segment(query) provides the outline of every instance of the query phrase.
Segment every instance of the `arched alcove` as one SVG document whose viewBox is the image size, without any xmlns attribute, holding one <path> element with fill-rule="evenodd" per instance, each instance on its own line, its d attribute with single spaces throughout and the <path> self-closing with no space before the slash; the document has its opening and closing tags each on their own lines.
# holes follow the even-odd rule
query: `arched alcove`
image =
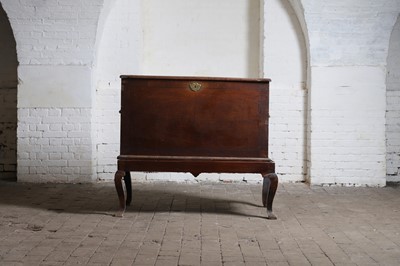
<svg viewBox="0 0 400 266">
<path fill-rule="evenodd" d="M 17 85 L 18 81 L 17 74 L 17 68 L 18 64 L 16 50 L 16 44 L 12 30 L 7 16 L 0 3 L 0 179 L 16 179 L 16 173 L 17 157 L 16 159 L 17 139 L 16 133 L 17 127 Z"/>
<path fill-rule="evenodd" d="M 400 182 L 400 107 L 399 103 L 400 101 L 400 17 L 399 15 L 393 29 L 390 40 L 387 61 L 387 75 L 386 86 L 387 90 L 386 99 L 387 104 L 386 117 L 386 151 L 387 181 L 392 182 Z"/>
<path fill-rule="evenodd" d="M 222 1 L 217 3 L 212 1 L 190 1 L 176 0 L 166 3 L 157 1 L 121 0 L 109 0 L 100 18 L 96 47 L 97 51 L 95 78 L 95 108 L 98 172 L 98 178 L 103 179 L 111 179 L 116 169 L 116 158 L 119 153 L 119 124 L 120 84 L 119 75 L 126 74 L 171 75 L 259 77 L 260 71 L 259 67 L 260 47 L 260 5 L 259 1 L 240 0 L 234 4 L 230 1 Z"/>
<path fill-rule="evenodd" d="M 98 178 L 103 179 L 111 179 L 116 168 L 116 158 L 119 153 L 119 124 L 120 82 L 119 75 L 126 74 L 223 76 L 256 77 L 262 76 L 272 78 L 271 91 L 271 120 L 270 143 L 272 159 L 278 162 L 278 170 L 284 181 L 303 181 L 307 173 L 307 132 L 308 92 L 307 88 L 308 52 L 307 37 L 303 32 L 305 27 L 298 17 L 297 12 L 302 12 L 301 6 L 291 6 L 290 0 L 238 1 L 233 5 L 228 1 L 215 3 L 200 1 L 187 2 L 180 0 L 161 4 L 156 1 L 147 1 L 109 0 L 100 19 L 97 40 L 96 74 L 94 80 L 96 91 L 95 110 L 98 166 Z M 238 178 L 242 177 L 219 176 L 223 179 Z M 206 176 L 205 179 L 214 179 L 219 177 Z M 182 175 L 176 179 L 188 178 Z M 161 175 L 153 178 L 164 179 Z M 245 176 L 247 180 L 253 177 Z M 258 176 L 253 180 L 260 180 Z"/>
<path fill-rule="evenodd" d="M 311 82 L 312 70 L 310 64 L 311 61 L 310 56 L 310 47 L 309 34 L 305 17 L 302 1 L 290 0 L 285 0 L 290 3 L 291 7 L 289 10 L 293 10 L 294 15 L 293 22 L 298 25 L 297 30 L 298 36 L 301 36 L 303 55 L 303 76 L 305 80 L 304 87 L 306 94 L 303 102 L 304 104 L 304 110 L 303 117 L 305 122 L 305 126 L 304 133 L 305 134 L 304 141 L 305 147 L 303 155 L 304 159 L 303 164 L 305 181 L 311 184 L 311 176 L 310 172 L 311 162 L 311 154 L 310 152 L 311 138 Z"/>
<path fill-rule="evenodd" d="M 263 68 L 264 76 L 272 79 L 270 94 L 270 156 L 276 163 L 276 170 L 282 181 L 287 182 L 300 182 L 307 179 L 308 169 L 307 143 L 308 133 L 307 127 L 308 121 L 307 115 L 309 109 L 308 102 L 308 54 L 307 35 L 303 33 L 304 29 L 297 13 L 302 12 L 298 2 L 294 7 L 289 0 L 264 0 L 264 21 Z"/>
</svg>

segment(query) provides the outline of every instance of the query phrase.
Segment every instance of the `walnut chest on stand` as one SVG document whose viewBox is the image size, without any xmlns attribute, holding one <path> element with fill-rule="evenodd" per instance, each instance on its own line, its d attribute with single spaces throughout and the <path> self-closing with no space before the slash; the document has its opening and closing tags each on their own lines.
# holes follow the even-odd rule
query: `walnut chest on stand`
<svg viewBox="0 0 400 266">
<path fill-rule="evenodd" d="M 275 172 L 275 164 L 268 156 L 269 83 L 270 79 L 215 78 L 195 77 L 139 76 L 123 75 L 121 94 L 121 130 L 120 153 L 118 157 L 118 169 L 115 175 L 115 184 L 119 199 L 119 216 L 123 215 L 126 207 L 132 200 L 131 178 L 130 171 L 163 172 L 189 172 L 196 176 L 202 173 L 259 173 L 263 176 L 262 203 L 267 209 L 267 219 L 277 219 L 271 209 L 278 184 L 278 178 Z M 126 197 L 122 185 L 123 179 L 126 187 Z"/>
</svg>

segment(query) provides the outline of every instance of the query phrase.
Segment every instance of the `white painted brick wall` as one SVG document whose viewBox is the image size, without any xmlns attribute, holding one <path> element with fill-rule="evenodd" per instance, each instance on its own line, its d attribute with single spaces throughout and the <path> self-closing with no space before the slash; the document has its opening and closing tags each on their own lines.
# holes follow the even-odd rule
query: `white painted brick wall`
<svg viewBox="0 0 400 266">
<path fill-rule="evenodd" d="M 347 0 L 343 1 L 315 0 L 300 0 L 303 5 L 310 42 L 310 65 L 325 65 L 323 66 L 336 65 L 386 65 L 388 42 L 392 28 L 400 9 L 400 1 L 394 0 L 383 0 L 379 1 L 371 0 Z"/>
<path fill-rule="evenodd" d="M 385 72 L 383 67 L 360 66 L 332 67 L 313 67 L 313 88 L 311 102 L 312 111 L 311 115 L 310 158 L 311 163 L 310 167 L 311 183 L 327 185 L 361 185 L 384 186 L 386 165 L 385 156 L 385 111 L 386 103 Z"/>
<path fill-rule="evenodd" d="M 386 96 L 385 71 L 389 39 L 394 24 L 400 9 L 400 1 L 367 1 L 361 0 L 339 1 L 319 1 L 303 0 L 303 4 L 305 24 L 308 32 L 310 64 L 310 82 L 309 107 L 311 111 L 308 121 L 310 126 L 310 137 L 308 151 L 310 155 L 310 176 L 312 184 L 364 185 L 383 186 L 386 180 L 386 164 L 385 125 Z"/>
<path fill-rule="evenodd" d="M 386 157 L 387 171 L 387 181 L 400 182 L 400 19 L 398 18 L 392 33 L 389 46 L 388 60 L 387 73 L 388 71 L 387 80 L 387 92 L 386 99 L 387 103 L 386 120 L 386 145 L 387 153 Z"/>
<path fill-rule="evenodd" d="M 87 182 L 95 179 L 95 151 L 93 137 L 91 73 L 95 54 L 95 46 L 97 27 L 100 11 L 103 6 L 103 0 L 50 0 L 46 1 L 26 0 L 21 1 L 7 0 L 0 0 L 9 18 L 17 44 L 19 65 L 18 116 L 18 180 L 33 182 Z"/>
<path fill-rule="evenodd" d="M 387 149 L 387 180 L 394 182 L 400 182 L 400 90 L 395 91 L 387 91 L 388 105 L 388 109 L 386 115 L 387 126 L 386 127 Z"/>
<path fill-rule="evenodd" d="M 20 64 L 41 65 L 91 65 L 94 58 L 94 48 L 96 36 L 97 25 L 100 12 L 104 0 L 71 0 L 67 1 L 53 0 L 42 1 L 30 0 L 17 1 L 13 0 L 0 0 L 9 18 L 13 28 L 15 38 L 18 43 L 18 60 Z"/>
<path fill-rule="evenodd" d="M 271 115 L 270 148 L 271 156 L 277 163 L 277 169 L 282 181 L 298 181 L 304 178 L 306 159 L 305 154 L 309 154 L 309 174 L 313 184 L 363 184 L 382 185 L 387 162 L 396 162 L 386 152 L 385 138 L 394 140 L 394 145 L 390 144 L 390 148 L 397 146 L 397 95 L 395 90 L 385 92 L 384 70 L 391 29 L 400 10 L 400 2 L 396 0 L 373 1 L 369 0 L 323 1 L 309 0 L 291 1 L 298 11 L 304 11 L 302 25 L 307 30 L 305 38 L 309 43 L 309 47 L 303 47 L 297 21 L 287 1 L 265 0 L 265 36 L 263 54 L 264 77 L 272 77 L 271 90 Z M 17 43 L 20 68 L 32 73 L 34 67 L 44 67 L 42 73 L 49 67 L 57 66 L 57 74 L 72 66 L 75 72 L 83 73 L 80 80 L 87 82 L 91 94 L 96 89 L 96 99 L 91 98 L 81 105 L 71 97 L 67 107 L 58 102 L 53 106 L 46 106 L 53 102 L 43 93 L 43 103 L 37 96 L 33 105 L 28 107 L 30 97 L 23 93 L 20 103 L 24 103 L 19 110 L 18 143 L 18 168 L 21 180 L 66 182 L 94 180 L 96 171 L 101 179 L 112 178 L 115 168 L 115 158 L 119 151 L 119 74 L 144 74 L 142 67 L 145 61 L 146 74 L 166 69 L 166 74 L 177 73 L 180 67 L 167 69 L 168 62 L 153 59 L 165 57 L 169 51 L 153 49 L 158 42 L 152 43 L 152 49 L 142 41 L 163 40 L 165 32 L 169 32 L 160 21 L 147 21 L 142 19 L 140 6 L 147 3 L 142 1 L 110 0 L 105 11 L 105 17 L 98 30 L 99 15 L 104 0 L 50 0 L 46 1 L 28 0 L 0 0 L 11 22 Z M 140 172 L 139 178 L 150 180 L 170 179 L 172 174 L 148 175 Z M 308 90 L 304 90 L 306 64 L 310 64 Z M 386 121 L 393 124 L 385 135 L 385 118 L 386 104 L 388 108 Z M 68 96 L 81 98 L 75 86 Z M 195 73 L 216 74 L 209 69 L 204 68 Z M 62 98 L 55 88 L 49 88 L 54 97 Z M 173 178 L 184 180 L 189 176 L 173 174 Z M 308 142 L 305 136 L 306 126 L 310 127 Z M 219 175 L 217 179 L 230 179 L 230 175 Z M 244 56 L 250 56 L 250 46 L 245 49 Z M 94 111 L 87 102 L 91 100 L 95 101 Z M 95 78 L 93 88 L 89 81 L 92 74 Z M 167 53 L 160 57 L 150 53 L 161 52 Z M 91 73 L 93 64 L 97 67 L 97 73 Z M 304 112 L 311 109 L 307 120 Z M 149 31 L 161 26 L 163 30 Z M 254 28 L 250 28 L 248 33 L 254 33 Z M 97 35 L 103 31 L 103 39 Z M 25 92 L 30 90 L 26 82 Z M 216 177 L 204 175 L 204 179 Z M 369 84 L 363 83 L 367 77 Z M 37 89 L 42 84 L 37 81 Z M 155 11 L 144 8 L 146 12 Z M 396 168 L 387 168 L 393 172 Z M 206 56 L 199 61 L 206 61 Z"/>
<path fill-rule="evenodd" d="M 18 180 L 25 182 L 90 182 L 96 179 L 94 173 L 95 169 L 93 151 L 91 125 L 92 110 L 88 108 L 18 108 L 18 128 L 17 132 L 18 138 Z"/>
</svg>

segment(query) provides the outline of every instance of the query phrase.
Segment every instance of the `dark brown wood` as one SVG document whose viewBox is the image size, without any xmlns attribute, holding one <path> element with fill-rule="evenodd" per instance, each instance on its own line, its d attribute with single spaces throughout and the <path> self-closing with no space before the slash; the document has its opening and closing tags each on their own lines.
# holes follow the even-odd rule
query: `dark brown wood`
<svg viewBox="0 0 400 266">
<path fill-rule="evenodd" d="M 122 184 L 122 178 L 124 177 L 125 173 L 125 171 L 117 170 L 114 180 L 116 190 L 118 195 L 119 201 L 119 209 L 117 213 L 116 214 L 117 217 L 122 217 L 125 211 L 126 205 L 124 192 Z"/>
<path fill-rule="evenodd" d="M 126 189 L 126 205 L 129 206 L 132 200 L 132 192 L 131 179 L 131 175 L 130 171 L 126 171 L 128 172 L 125 172 L 124 180 Z"/>
<path fill-rule="evenodd" d="M 259 173 L 266 177 L 275 172 L 275 163 L 268 158 L 269 79 L 263 79 L 187 77 L 131 76 L 123 75 L 122 79 L 121 102 L 121 138 L 120 155 L 118 159 L 118 171 L 115 178 L 115 182 L 120 202 L 120 211 L 124 211 L 126 204 L 130 203 L 131 198 L 130 171 L 167 172 L 189 172 L 196 176 L 204 172 L 229 173 Z M 269 185 L 264 182 L 263 191 L 263 197 L 267 190 L 266 199 L 268 212 L 272 215 L 272 204 L 277 185 L 277 178 L 263 178 L 268 179 Z M 122 188 L 122 176 L 125 180 L 127 195 L 126 201 Z"/>
</svg>

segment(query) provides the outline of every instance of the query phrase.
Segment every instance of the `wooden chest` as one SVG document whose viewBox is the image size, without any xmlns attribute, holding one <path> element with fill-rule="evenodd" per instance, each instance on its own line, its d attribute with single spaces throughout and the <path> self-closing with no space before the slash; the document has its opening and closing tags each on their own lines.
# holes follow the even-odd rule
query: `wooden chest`
<svg viewBox="0 0 400 266">
<path fill-rule="evenodd" d="M 200 77 L 125 76 L 120 76 L 122 80 L 121 101 L 121 138 L 120 155 L 118 159 L 118 169 L 115 179 L 116 185 L 120 198 L 120 204 L 123 212 L 126 203 L 130 203 L 131 199 L 130 188 L 130 171 L 169 172 L 189 172 L 196 176 L 204 172 L 229 173 L 261 173 L 264 177 L 264 185 L 263 202 L 265 206 L 271 186 L 275 188 L 269 194 L 271 198 L 270 211 L 277 184 L 277 178 L 275 174 L 275 163 L 268 158 L 269 81 L 269 79 L 210 78 Z M 127 187 L 127 200 L 124 195 L 121 182 L 123 176 Z M 272 218 L 272 211 L 268 216 Z"/>
</svg>

